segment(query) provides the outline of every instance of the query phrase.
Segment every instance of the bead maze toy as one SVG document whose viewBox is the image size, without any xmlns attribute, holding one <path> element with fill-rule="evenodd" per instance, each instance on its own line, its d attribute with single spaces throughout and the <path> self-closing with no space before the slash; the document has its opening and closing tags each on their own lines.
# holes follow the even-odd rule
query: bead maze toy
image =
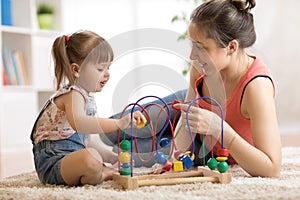
<svg viewBox="0 0 300 200">
<path fill-rule="evenodd" d="M 131 119 L 130 132 L 131 130 L 130 141 L 124 138 L 121 142 L 121 135 L 119 130 L 118 133 L 118 146 L 119 172 L 114 174 L 113 179 L 116 183 L 121 185 L 125 189 L 135 189 L 142 186 L 161 185 L 168 185 L 200 182 L 231 183 L 231 174 L 227 172 L 228 168 L 228 165 L 226 161 L 229 155 L 229 151 L 224 148 L 224 139 L 223 124 L 224 116 L 221 105 L 213 98 L 204 96 L 197 98 L 190 102 L 186 112 L 186 122 L 192 142 L 191 151 L 183 152 L 177 148 L 174 140 L 176 136 L 174 133 L 175 119 L 180 110 L 175 108 L 173 105 L 180 102 L 176 100 L 173 102 L 167 103 L 162 99 L 156 96 L 144 96 L 135 103 L 130 104 L 126 106 L 123 112 L 130 107 Z M 207 168 L 205 165 L 205 157 L 203 161 L 203 166 L 195 167 L 193 161 L 195 157 L 194 151 L 195 147 L 194 141 L 188 119 L 188 114 L 191 106 L 201 99 L 207 99 L 215 103 L 219 108 L 222 121 L 221 124 L 221 142 L 222 148 L 218 150 L 218 157 L 214 158 L 213 155 L 207 162 Z M 137 132 L 132 123 L 134 110 L 138 108 L 142 110 L 141 111 L 146 117 L 147 124 L 138 124 L 138 128 L 147 127 L 151 133 L 152 137 L 152 150 L 150 153 L 149 158 L 145 160 L 139 156 L 137 144 L 134 138 Z M 144 162 L 149 161 L 153 155 L 155 163 L 161 166 L 164 173 L 158 174 L 133 174 L 133 143 L 135 144 L 135 149 L 139 159 Z M 158 121 L 154 124 L 147 110 L 145 110 L 151 106 L 157 106 L 160 110 L 157 119 L 164 113 L 166 120 L 158 136 L 156 134 Z M 160 101 L 161 101 L 164 106 L 158 104 L 150 103 L 145 106 L 141 106 L 139 102 L 147 98 L 155 98 Z M 161 138 L 168 125 L 170 126 L 172 133 L 172 142 L 165 138 Z M 173 145 L 168 156 L 158 150 L 158 144 L 162 147 L 169 145 Z M 170 106 L 177 111 L 174 118 L 171 122 Z M 204 136 L 202 133 L 202 147 L 204 147 Z M 172 161 L 172 154 L 175 159 Z M 204 155 L 204 148 L 202 148 L 203 154 Z"/>
</svg>

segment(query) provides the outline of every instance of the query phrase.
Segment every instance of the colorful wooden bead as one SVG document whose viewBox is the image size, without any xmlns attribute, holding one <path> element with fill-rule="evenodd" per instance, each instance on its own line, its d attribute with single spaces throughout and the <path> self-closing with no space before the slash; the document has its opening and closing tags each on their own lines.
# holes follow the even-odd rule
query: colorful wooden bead
<svg viewBox="0 0 300 200">
<path fill-rule="evenodd" d="M 174 105 L 180 103 L 181 103 L 181 102 L 175 99 L 172 104 L 172 108 L 178 111 L 182 111 L 181 110 L 180 108 L 175 108 Z"/>
<path fill-rule="evenodd" d="M 142 122 L 142 121 L 137 124 L 137 128 L 143 128 L 147 123 L 146 117 L 143 116 L 143 118 L 145 122 Z"/>
<path fill-rule="evenodd" d="M 130 161 L 130 154 L 127 152 L 121 152 L 118 157 L 119 161 L 122 163 L 129 163 Z"/>
<path fill-rule="evenodd" d="M 130 168 L 130 163 L 122 163 L 121 166 L 123 168 Z"/>
<path fill-rule="evenodd" d="M 120 175 L 128 175 L 126 176 L 131 175 L 131 168 L 120 168 Z"/>
<path fill-rule="evenodd" d="M 131 145 L 129 141 L 127 140 L 122 140 L 120 144 L 120 149 L 123 151 L 129 151 L 131 147 Z"/>
<path fill-rule="evenodd" d="M 223 161 L 222 161 L 218 163 L 218 167 L 217 167 L 219 172 L 222 173 L 226 172 L 228 170 L 228 166 L 227 162 Z"/>
<path fill-rule="evenodd" d="M 162 165 L 166 163 L 167 160 L 165 154 L 161 152 L 156 152 L 154 155 L 154 161 L 159 164 L 163 164 Z"/>
<path fill-rule="evenodd" d="M 216 169 L 218 165 L 218 163 L 216 159 L 214 158 L 210 158 L 207 163 L 208 167 L 212 170 Z"/>
<path fill-rule="evenodd" d="M 195 154 L 191 155 L 191 151 L 187 151 L 183 154 L 189 156 L 191 159 L 192 160 L 196 159 L 195 158 Z"/>
<path fill-rule="evenodd" d="M 218 156 L 223 157 L 228 157 L 229 155 L 229 150 L 224 148 L 225 149 L 219 149 L 218 152 Z"/>
<path fill-rule="evenodd" d="M 159 143 L 162 148 L 169 146 L 171 144 L 171 140 L 168 138 L 163 138 L 159 141 L 161 142 Z"/>
<path fill-rule="evenodd" d="M 167 160 L 162 169 L 166 171 L 170 171 L 172 168 L 173 164 L 171 160 L 167 159 Z"/>
<path fill-rule="evenodd" d="M 216 160 L 220 162 L 223 161 L 225 161 L 229 158 L 227 157 L 216 157 Z"/>
<path fill-rule="evenodd" d="M 173 164 L 173 171 L 176 172 L 183 171 L 183 162 L 181 161 L 174 161 Z"/>
<path fill-rule="evenodd" d="M 180 160 L 183 162 L 185 169 L 187 169 L 191 168 L 194 164 L 194 163 L 191 158 L 187 155 L 186 155 Z"/>
</svg>

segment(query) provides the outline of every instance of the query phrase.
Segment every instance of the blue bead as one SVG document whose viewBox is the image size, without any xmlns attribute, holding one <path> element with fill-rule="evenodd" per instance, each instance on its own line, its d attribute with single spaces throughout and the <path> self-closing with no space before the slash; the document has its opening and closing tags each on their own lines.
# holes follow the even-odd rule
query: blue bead
<svg viewBox="0 0 300 200">
<path fill-rule="evenodd" d="M 183 162 L 185 169 L 187 169 L 191 168 L 194 164 L 194 163 L 190 157 L 186 155 L 180 160 Z"/>
<path fill-rule="evenodd" d="M 165 164 L 167 160 L 165 154 L 161 152 L 158 152 L 154 154 L 154 161 L 159 164 Z"/>
<path fill-rule="evenodd" d="M 171 144 L 171 140 L 168 138 L 162 138 L 160 141 L 160 145 L 162 148 L 166 147 Z"/>
<path fill-rule="evenodd" d="M 122 163 L 121 166 L 123 168 L 130 168 L 130 163 Z"/>
</svg>

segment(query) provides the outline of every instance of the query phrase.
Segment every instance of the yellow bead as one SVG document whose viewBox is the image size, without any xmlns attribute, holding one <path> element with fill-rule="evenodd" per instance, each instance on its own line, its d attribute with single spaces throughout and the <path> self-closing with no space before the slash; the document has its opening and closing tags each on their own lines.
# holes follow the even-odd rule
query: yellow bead
<svg viewBox="0 0 300 200">
<path fill-rule="evenodd" d="M 122 154 L 121 152 L 119 156 L 118 156 L 120 163 L 129 163 L 130 161 L 130 154 L 127 152 L 122 152 Z"/>
<path fill-rule="evenodd" d="M 173 164 L 173 170 L 174 172 L 183 171 L 183 162 L 181 161 L 174 161 Z"/>
<path fill-rule="evenodd" d="M 225 161 L 229 158 L 227 157 L 216 157 L 216 160 L 220 162 L 223 161 Z"/>
<path fill-rule="evenodd" d="M 195 159 L 195 155 L 193 154 L 191 157 L 191 151 L 187 151 L 183 154 L 189 156 L 191 160 L 194 160 Z"/>
<path fill-rule="evenodd" d="M 143 114 L 143 118 L 145 122 L 142 122 L 141 120 L 141 122 L 137 124 L 137 128 L 143 128 L 147 123 L 147 121 L 144 115 Z"/>
</svg>

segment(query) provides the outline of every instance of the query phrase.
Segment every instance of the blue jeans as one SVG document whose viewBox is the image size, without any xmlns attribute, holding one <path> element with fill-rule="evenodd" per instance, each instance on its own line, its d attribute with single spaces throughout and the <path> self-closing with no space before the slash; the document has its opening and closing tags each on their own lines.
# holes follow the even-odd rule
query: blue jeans
<svg viewBox="0 0 300 200">
<path fill-rule="evenodd" d="M 33 152 L 36 171 L 40 180 L 44 184 L 67 185 L 63 179 L 61 175 L 60 168 L 62 158 L 67 155 L 75 151 L 80 150 L 86 148 L 87 144 L 87 140 L 89 136 L 88 134 L 83 134 L 75 133 L 68 138 L 61 140 L 44 140 L 33 146 Z"/>
<path fill-rule="evenodd" d="M 153 150 L 153 146 L 152 135 L 150 131 L 149 132 L 149 127 L 145 127 L 137 130 L 136 137 L 133 137 L 136 143 L 133 142 L 133 155 L 134 163 L 135 167 L 144 166 L 153 166 L 154 162 L 153 155 L 149 162 L 145 162 L 138 158 L 138 156 L 136 153 L 135 146 L 137 146 L 140 156 L 145 160 L 149 159 Z M 156 135 L 160 134 L 161 129 L 163 128 L 166 121 L 166 115 L 162 112 L 159 116 L 159 112 L 162 110 L 156 106 L 150 106 L 146 109 L 149 114 L 153 124 L 155 124 L 157 119 L 158 123 L 157 126 Z M 118 143 L 117 132 L 109 132 L 111 133 L 99 134 L 100 139 L 107 145 L 112 146 L 114 151 L 117 152 L 118 147 Z M 162 99 L 167 103 L 172 103 L 175 99 L 184 103 L 187 90 L 181 90 L 177 92 L 163 98 Z M 167 128 L 163 133 L 161 138 L 167 139 L 171 139 L 172 133 L 169 124 Z M 121 132 L 120 136 L 121 140 L 124 139 L 131 140 L 131 134 L 130 130 L 125 130 L 125 134 Z M 171 112 L 170 111 L 171 122 L 174 118 L 177 111 L 172 108 L 172 104 L 168 106 Z M 158 104 L 163 106 L 165 105 L 161 100 L 157 100 L 141 106 L 145 107 L 150 104 Z M 170 150 L 170 145 L 162 149 L 158 144 L 158 149 L 168 155 Z M 120 119 L 121 112 L 111 117 L 111 118 Z M 177 122 L 181 114 L 177 114 L 175 121 Z M 124 117 L 130 110 L 126 110 L 123 114 Z M 138 106 L 137 109 L 141 109 Z"/>
</svg>

